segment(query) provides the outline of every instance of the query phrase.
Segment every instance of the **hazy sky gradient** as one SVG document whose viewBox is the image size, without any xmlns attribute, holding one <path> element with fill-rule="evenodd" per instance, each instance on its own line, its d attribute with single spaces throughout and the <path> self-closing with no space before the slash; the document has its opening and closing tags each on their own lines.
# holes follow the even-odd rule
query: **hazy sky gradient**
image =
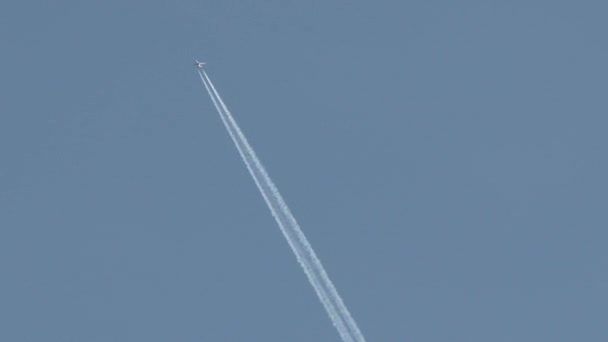
<svg viewBox="0 0 608 342">
<path fill-rule="evenodd" d="M 0 7 L 0 225 L 0 341 L 339 341 L 338 337 L 239 158 L 191 64 L 194 58 L 208 62 L 208 73 L 286 199 L 368 341 L 519 341 L 608 341 L 607 204 L 608 51 L 606 13 L 608 5 L 600 1 L 179 1 L 112 1 L 3 2 Z"/>
</svg>

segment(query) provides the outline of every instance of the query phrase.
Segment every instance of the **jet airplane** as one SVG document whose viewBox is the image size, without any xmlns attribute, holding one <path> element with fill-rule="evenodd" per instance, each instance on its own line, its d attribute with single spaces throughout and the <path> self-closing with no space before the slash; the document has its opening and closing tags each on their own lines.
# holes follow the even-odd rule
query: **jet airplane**
<svg viewBox="0 0 608 342">
<path fill-rule="evenodd" d="M 206 62 L 200 62 L 197 60 L 195 60 L 193 65 L 197 67 L 198 68 L 202 68 L 203 66 L 204 64 L 205 66 Z"/>
</svg>

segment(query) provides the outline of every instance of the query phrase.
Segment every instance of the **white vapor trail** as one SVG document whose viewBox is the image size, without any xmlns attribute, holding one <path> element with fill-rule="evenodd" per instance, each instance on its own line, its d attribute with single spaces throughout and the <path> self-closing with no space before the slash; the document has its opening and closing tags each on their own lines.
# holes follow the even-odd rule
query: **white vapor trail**
<svg viewBox="0 0 608 342">
<path fill-rule="evenodd" d="M 364 342 L 365 339 L 328 276 L 325 270 L 282 197 L 241 130 L 219 95 L 217 91 L 204 71 L 198 70 L 199 75 L 217 110 L 223 123 L 227 130 L 262 196 L 301 266 L 338 332 L 344 342 Z"/>
</svg>

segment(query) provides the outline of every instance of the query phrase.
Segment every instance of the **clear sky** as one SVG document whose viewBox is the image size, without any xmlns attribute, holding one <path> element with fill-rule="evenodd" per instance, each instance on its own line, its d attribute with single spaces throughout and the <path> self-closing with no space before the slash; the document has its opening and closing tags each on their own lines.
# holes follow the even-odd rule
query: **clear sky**
<svg viewBox="0 0 608 342">
<path fill-rule="evenodd" d="M 368 341 L 519 341 L 608 341 L 607 153 L 608 5 L 603 1 L 96 1 L 8 1 L 0 6 L 0 341 L 336 341 L 340 340 L 246 171 L 192 65 L 192 59 L 208 61 L 207 71 L 284 196 Z"/>
</svg>

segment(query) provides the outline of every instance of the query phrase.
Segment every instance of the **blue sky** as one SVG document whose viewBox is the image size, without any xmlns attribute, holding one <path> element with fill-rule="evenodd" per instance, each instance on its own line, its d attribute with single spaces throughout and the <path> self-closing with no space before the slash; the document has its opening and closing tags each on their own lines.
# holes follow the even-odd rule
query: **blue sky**
<svg viewBox="0 0 608 342">
<path fill-rule="evenodd" d="M 606 341 L 607 237 L 607 78 L 606 5 L 599 1 L 407 1 L 263 1 L 186 1 L 25 2 L 8 1 L 0 4 L 0 94 L 0 340 L 13 341 L 337 341 L 338 337 L 239 158 L 191 64 L 194 58 L 208 62 L 208 73 L 274 179 L 369 341 Z"/>
</svg>

